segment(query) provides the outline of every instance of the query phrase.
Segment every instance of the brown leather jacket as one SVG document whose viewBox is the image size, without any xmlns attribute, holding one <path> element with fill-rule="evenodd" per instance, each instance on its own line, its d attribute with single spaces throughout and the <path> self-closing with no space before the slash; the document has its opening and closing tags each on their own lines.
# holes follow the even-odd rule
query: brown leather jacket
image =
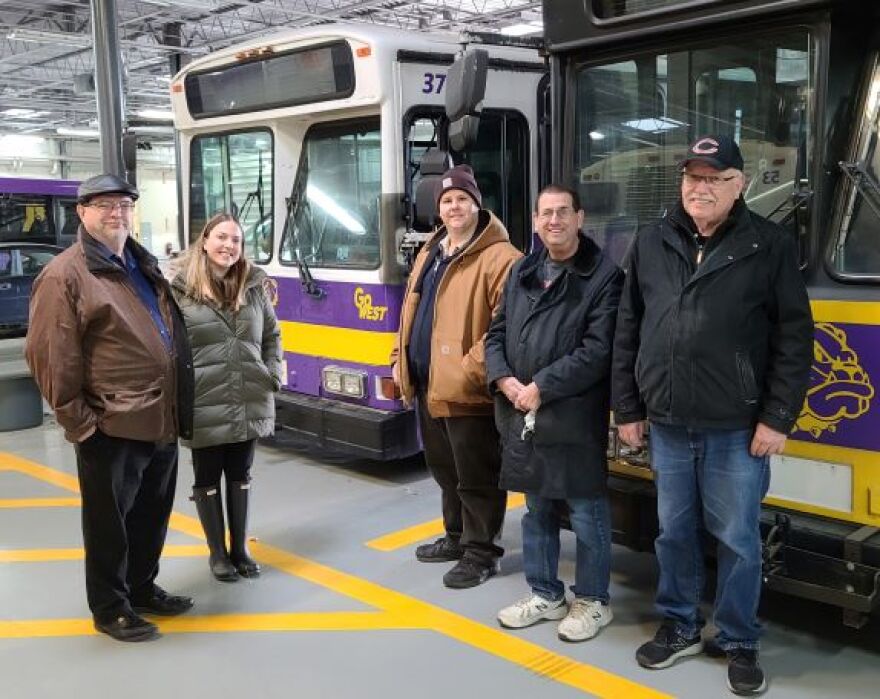
<svg viewBox="0 0 880 699">
<path fill-rule="evenodd" d="M 449 265 L 438 287 L 434 309 L 427 402 L 430 414 L 434 417 L 493 414 L 493 401 L 487 386 L 483 339 L 499 302 L 510 268 L 522 255 L 510 242 L 505 226 L 491 212 L 480 210 L 476 237 Z M 391 356 L 391 364 L 397 363 L 403 400 L 410 406 L 414 400 L 414 388 L 410 379 L 406 352 L 420 295 L 414 288 L 419 280 L 430 253 L 446 235 L 445 227 L 441 227 L 418 254 L 408 281 L 403 303 L 398 334 Z"/>
<path fill-rule="evenodd" d="M 30 370 L 70 442 L 82 441 L 97 428 L 107 435 L 151 442 L 172 442 L 189 431 L 189 425 L 178 423 L 177 402 L 191 400 L 192 361 L 182 320 L 154 257 L 131 238 L 126 242 L 126 252 L 134 255 L 146 277 L 152 281 L 158 293 L 160 311 L 173 339 L 173 351 L 169 353 L 146 307 L 120 267 L 103 256 L 96 241 L 81 228 L 78 241 L 48 264 L 33 285 L 25 353 Z"/>
</svg>

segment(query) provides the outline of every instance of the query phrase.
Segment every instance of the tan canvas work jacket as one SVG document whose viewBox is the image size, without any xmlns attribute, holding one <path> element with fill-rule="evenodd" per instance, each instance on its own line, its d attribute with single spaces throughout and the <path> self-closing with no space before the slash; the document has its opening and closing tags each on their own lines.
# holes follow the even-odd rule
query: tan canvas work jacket
<svg viewBox="0 0 880 699">
<path fill-rule="evenodd" d="M 431 356 L 428 387 L 426 394 L 430 414 L 434 417 L 493 414 L 493 402 L 487 387 L 483 341 L 490 322 L 499 303 L 505 282 L 512 266 L 522 255 L 510 242 L 505 226 L 490 212 L 481 210 L 474 240 L 451 262 L 439 284 L 435 301 L 431 339 Z M 408 281 L 403 303 L 398 334 L 391 356 L 391 364 L 398 363 L 402 397 L 409 406 L 414 402 L 414 388 L 408 368 L 407 353 L 412 326 L 421 295 L 415 290 L 422 275 L 426 261 L 446 234 L 446 227 L 441 227 L 418 254 Z"/>
</svg>

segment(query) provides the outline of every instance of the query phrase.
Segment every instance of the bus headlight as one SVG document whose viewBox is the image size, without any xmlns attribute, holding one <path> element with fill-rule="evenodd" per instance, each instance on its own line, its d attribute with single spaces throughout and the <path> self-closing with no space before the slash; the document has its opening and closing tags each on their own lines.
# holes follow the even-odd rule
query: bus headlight
<svg viewBox="0 0 880 699">
<path fill-rule="evenodd" d="M 329 366 L 322 369 L 322 387 L 325 392 L 354 398 L 364 398 L 366 394 L 366 373 L 334 366 Z"/>
</svg>

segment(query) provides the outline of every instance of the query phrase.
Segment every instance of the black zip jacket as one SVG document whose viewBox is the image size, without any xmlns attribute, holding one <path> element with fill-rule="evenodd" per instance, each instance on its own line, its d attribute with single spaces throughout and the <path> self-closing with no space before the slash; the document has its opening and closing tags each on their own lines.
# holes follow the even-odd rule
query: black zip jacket
<svg viewBox="0 0 880 699">
<path fill-rule="evenodd" d="M 798 268 L 795 241 L 781 227 L 748 210 L 741 198 L 706 246 L 701 264 L 696 265 L 696 226 L 679 201 L 661 222 L 639 231 L 626 264 L 627 276 L 619 309 L 615 338 L 612 375 L 612 405 L 617 425 L 648 419 L 660 423 L 702 429 L 747 429 L 760 422 L 777 431 L 789 433 L 803 405 L 812 357 L 813 325 L 806 288 Z"/>
</svg>

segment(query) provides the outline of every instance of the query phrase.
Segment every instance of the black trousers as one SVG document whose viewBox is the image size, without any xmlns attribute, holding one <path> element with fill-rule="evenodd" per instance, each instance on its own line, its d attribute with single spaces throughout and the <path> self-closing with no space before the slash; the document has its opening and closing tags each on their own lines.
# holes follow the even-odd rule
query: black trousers
<svg viewBox="0 0 880 699">
<path fill-rule="evenodd" d="M 175 492 L 178 460 L 177 443 L 161 444 L 113 437 L 99 432 L 75 447 L 82 502 L 82 522 L 85 556 L 86 587 L 89 606 L 95 619 L 104 622 L 130 609 L 130 600 L 149 596 L 159 569 L 159 560 L 164 544 Z"/>
<path fill-rule="evenodd" d="M 227 482 L 246 482 L 250 480 L 250 471 L 254 456 L 256 439 L 252 439 L 243 442 L 231 443 L 192 449 L 192 457 L 195 481 L 194 486 L 199 488 L 220 485 L 221 475 L 225 474 Z"/>
<path fill-rule="evenodd" d="M 505 514 L 507 494 L 498 488 L 501 461 L 499 439 L 493 416 L 472 416 L 433 418 L 429 414 L 424 393 L 419 391 L 417 395 L 417 409 L 426 463 L 442 492 L 442 511 L 445 530 L 450 537 L 460 538 L 461 546 L 473 555 L 486 560 L 500 557 L 504 551 L 498 544 Z"/>
</svg>

